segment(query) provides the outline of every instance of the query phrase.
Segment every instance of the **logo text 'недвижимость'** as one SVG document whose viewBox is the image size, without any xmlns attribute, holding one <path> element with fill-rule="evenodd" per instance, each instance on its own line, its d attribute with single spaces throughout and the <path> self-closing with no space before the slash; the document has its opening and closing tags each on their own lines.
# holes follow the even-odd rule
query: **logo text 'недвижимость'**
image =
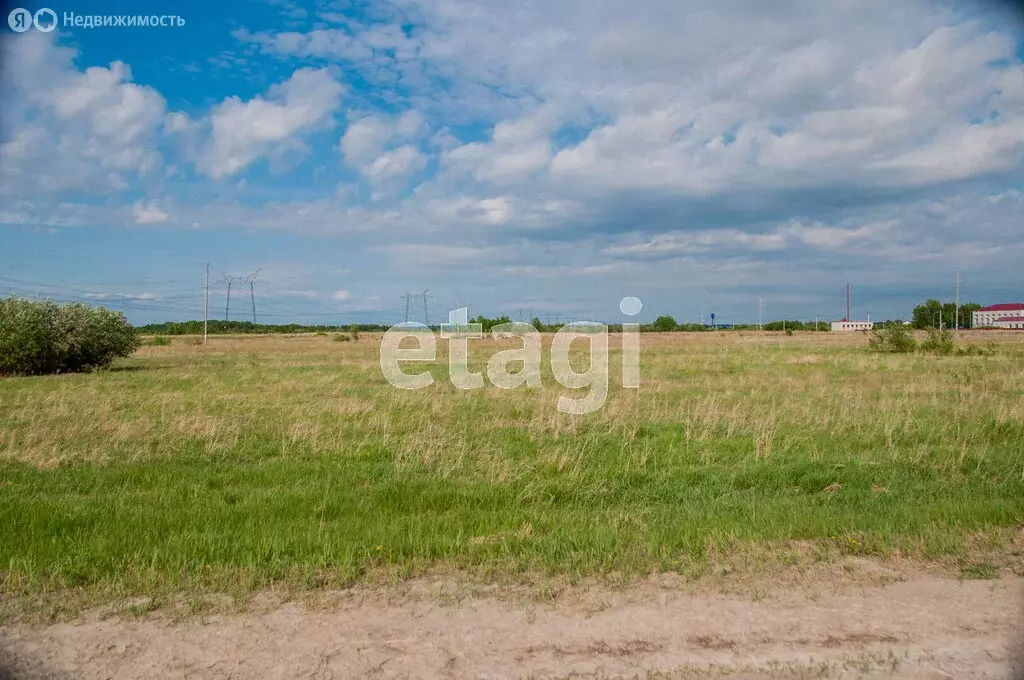
<svg viewBox="0 0 1024 680">
<path fill-rule="evenodd" d="M 15 8 L 8 15 L 8 28 L 17 33 L 23 33 L 33 28 L 41 32 L 48 33 L 56 29 L 59 25 L 66 29 L 75 28 L 96 28 L 119 27 L 127 28 L 146 27 L 184 27 L 185 19 L 177 15 L 116 15 L 106 14 L 100 15 L 90 14 L 84 15 L 64 11 L 60 17 L 53 9 L 44 7 L 33 12 L 23 8 Z"/>
</svg>

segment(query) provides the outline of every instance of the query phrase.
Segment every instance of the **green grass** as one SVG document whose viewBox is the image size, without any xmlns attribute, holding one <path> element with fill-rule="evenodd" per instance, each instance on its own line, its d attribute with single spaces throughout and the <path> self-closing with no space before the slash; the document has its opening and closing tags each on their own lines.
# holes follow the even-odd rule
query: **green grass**
<svg viewBox="0 0 1024 680">
<path fill-rule="evenodd" d="M 383 568 L 403 576 L 440 568 L 501 576 L 696 573 L 721 555 L 785 561 L 785 546 L 798 542 L 822 560 L 840 554 L 907 555 L 925 560 L 962 559 L 979 543 L 997 552 L 1024 518 L 1024 374 L 1019 345 L 1009 340 L 987 357 L 879 356 L 865 351 L 863 338 L 794 337 L 738 334 L 725 338 L 644 337 L 642 389 L 613 388 L 605 409 L 581 418 L 555 413 L 554 401 L 564 390 L 546 373 L 543 389 L 458 391 L 446 382 L 445 355 L 431 369 L 441 382 L 417 393 L 393 389 L 381 378 L 373 336 L 342 345 L 322 337 L 216 339 L 206 349 L 182 342 L 146 347 L 115 370 L 96 374 L 0 380 L 0 592 L 42 607 L 76 589 L 98 598 L 174 592 L 249 592 L 277 584 L 303 588 L 347 585 Z M 478 369 L 495 350 L 483 345 L 472 354 Z"/>
<path fill-rule="evenodd" d="M 993 563 L 984 561 L 982 562 L 972 562 L 961 567 L 960 573 L 963 580 L 990 580 L 999 578 L 999 567 Z"/>
</svg>

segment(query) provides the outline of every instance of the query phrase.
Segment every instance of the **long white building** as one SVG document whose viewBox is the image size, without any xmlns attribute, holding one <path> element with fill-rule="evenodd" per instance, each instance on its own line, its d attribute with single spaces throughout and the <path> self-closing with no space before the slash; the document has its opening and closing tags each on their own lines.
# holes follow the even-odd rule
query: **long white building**
<svg viewBox="0 0 1024 680">
<path fill-rule="evenodd" d="M 869 321 L 847 321 L 835 321 L 831 322 L 831 331 L 850 331 L 869 330 L 873 329 L 873 322 Z"/>
</svg>

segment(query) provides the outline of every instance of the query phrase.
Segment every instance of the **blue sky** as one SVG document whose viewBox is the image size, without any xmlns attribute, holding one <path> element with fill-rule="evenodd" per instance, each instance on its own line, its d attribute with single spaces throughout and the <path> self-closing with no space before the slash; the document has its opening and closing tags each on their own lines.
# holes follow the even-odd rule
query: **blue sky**
<svg viewBox="0 0 1024 680">
<path fill-rule="evenodd" d="M 763 298 L 766 318 L 838 318 L 844 309 L 843 285 L 853 283 L 855 317 L 908 318 L 913 305 L 927 297 L 953 299 L 956 271 L 963 274 L 962 299 L 990 303 L 1024 299 L 1020 264 L 1024 251 L 1024 75 L 1021 21 L 995 2 L 674 0 L 636 2 L 414 0 L 268 3 L 237 1 L 147 6 L 147 13 L 183 16 L 183 27 L 75 27 L 0 33 L 0 292 L 88 300 L 124 310 L 133 322 L 202 317 L 202 279 L 208 262 L 212 273 L 211 316 L 223 319 L 223 275 L 261 271 L 255 290 L 260 321 L 397 322 L 405 315 L 401 294 L 429 289 L 431 322 L 467 302 L 475 313 L 619 321 L 618 301 L 631 294 L 644 301 L 643 320 L 667 313 L 687 322 L 715 312 L 720 321 L 753 322 Z M 50 6 L 60 15 L 135 15 L 137 3 L 92 1 Z M 240 297 L 231 318 L 249 318 L 248 300 Z"/>
</svg>

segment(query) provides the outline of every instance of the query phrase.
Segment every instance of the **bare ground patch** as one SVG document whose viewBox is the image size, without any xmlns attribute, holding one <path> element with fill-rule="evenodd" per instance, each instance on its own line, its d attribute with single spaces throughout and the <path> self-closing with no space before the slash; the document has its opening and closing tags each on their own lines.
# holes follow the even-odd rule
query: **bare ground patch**
<svg viewBox="0 0 1024 680">
<path fill-rule="evenodd" d="M 565 589 L 546 602 L 472 594 L 452 602 L 415 595 L 433 589 L 431 584 L 410 584 L 407 598 L 370 590 L 324 594 L 318 602 L 278 603 L 241 612 L 177 620 L 165 613 L 128 617 L 90 613 L 77 620 L 48 626 L 10 625 L 0 632 L 15 677 L 142 678 L 339 678 L 362 677 L 402 678 L 475 677 L 556 678 L 568 677 L 745 678 L 1007 678 L 1024 600 L 1024 578 L 1012 577 L 986 581 L 960 580 L 919 573 L 885 585 L 869 581 L 837 587 L 830 592 L 766 582 L 771 597 L 762 598 L 670 587 L 656 579 L 619 589 L 597 586 Z"/>
</svg>

